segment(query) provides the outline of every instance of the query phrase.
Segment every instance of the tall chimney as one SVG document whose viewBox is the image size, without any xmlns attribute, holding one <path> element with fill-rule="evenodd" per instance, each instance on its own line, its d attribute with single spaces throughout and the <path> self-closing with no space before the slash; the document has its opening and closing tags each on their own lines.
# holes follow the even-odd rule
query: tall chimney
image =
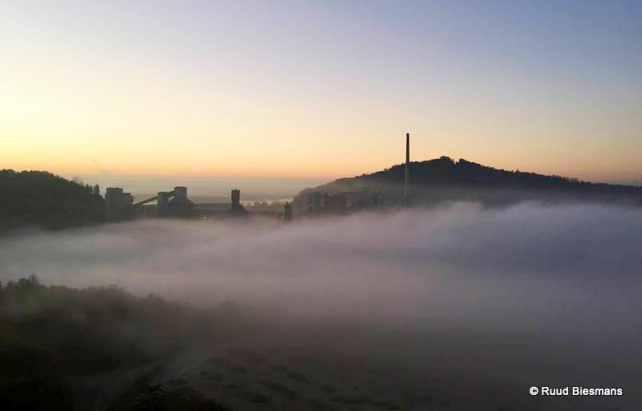
<svg viewBox="0 0 642 411">
<path fill-rule="evenodd" d="M 232 190 L 231 191 L 231 207 L 233 211 L 237 211 L 241 208 L 240 205 L 240 190 L 238 189 L 234 189 Z"/>
<path fill-rule="evenodd" d="M 404 175 L 404 200 L 407 201 L 408 197 L 409 174 L 410 151 L 410 134 L 406 132 L 406 157 Z"/>
</svg>

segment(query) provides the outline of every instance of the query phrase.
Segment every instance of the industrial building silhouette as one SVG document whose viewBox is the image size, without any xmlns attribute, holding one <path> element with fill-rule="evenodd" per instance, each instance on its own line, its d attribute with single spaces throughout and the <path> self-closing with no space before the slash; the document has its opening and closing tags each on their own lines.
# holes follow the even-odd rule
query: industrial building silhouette
<svg viewBox="0 0 642 411">
<path fill-rule="evenodd" d="M 119 187 L 110 187 L 106 189 L 105 198 L 105 215 L 107 220 L 114 221 L 138 217 L 179 218 L 195 218 L 244 216 L 249 213 L 241 203 L 240 190 L 235 188 L 231 190 L 229 203 L 195 203 L 189 199 L 187 186 L 176 186 L 173 190 L 159 192 L 154 196 L 135 202 L 133 196 Z M 333 193 L 314 191 L 307 194 L 305 207 L 300 213 L 309 216 L 328 214 L 338 214 L 379 207 L 383 205 L 383 194 L 379 192 L 363 191 L 345 191 Z M 406 133 L 403 197 L 404 204 L 408 204 L 409 199 L 410 145 L 410 134 Z M 289 222 L 294 218 L 293 205 L 288 202 L 283 207 L 282 219 Z"/>
<path fill-rule="evenodd" d="M 330 193 L 322 191 L 312 191 L 306 194 L 304 207 L 299 211 L 303 214 L 307 215 L 338 214 L 348 213 L 366 209 L 370 209 L 382 207 L 384 203 L 384 197 L 382 193 L 377 191 L 362 190 L 360 191 L 343 191 Z M 402 205 L 410 205 L 410 133 L 405 133 L 405 157 Z"/>
<path fill-rule="evenodd" d="M 221 217 L 232 216 L 241 216 L 247 213 L 240 200 L 240 190 L 236 189 L 231 190 L 230 203 L 196 203 L 189 199 L 187 186 L 176 186 L 173 190 L 159 192 L 154 196 L 135 202 L 132 195 L 119 187 L 110 187 L 106 189 L 105 198 L 105 216 L 107 220 L 114 221 L 138 217 L 158 217 L 187 218 L 217 216 Z"/>
</svg>

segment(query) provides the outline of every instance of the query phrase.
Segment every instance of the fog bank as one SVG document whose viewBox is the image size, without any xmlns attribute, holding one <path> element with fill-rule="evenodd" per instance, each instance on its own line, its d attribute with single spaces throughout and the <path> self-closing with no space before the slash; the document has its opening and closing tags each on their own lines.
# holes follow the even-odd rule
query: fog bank
<svg viewBox="0 0 642 411">
<path fill-rule="evenodd" d="M 45 283 L 82 287 L 115 284 L 139 294 L 153 293 L 204 306 L 229 299 L 243 306 L 260 307 L 282 319 L 356 324 L 374 330 L 393 330 L 405 336 L 402 346 L 433 361 L 440 349 L 449 359 L 443 367 L 495 368 L 495 374 L 532 382 L 536 377 L 568 384 L 579 383 L 580 375 L 594 385 L 640 383 L 641 367 L 639 342 L 642 335 L 641 269 L 642 213 L 639 209 L 579 205 L 551 207 L 526 204 L 499 210 L 482 209 L 473 204 L 459 204 L 448 208 L 361 214 L 338 218 L 312 219 L 285 225 L 268 220 L 197 222 L 149 220 L 53 233 L 27 232 L 0 240 L 0 280 L 5 281 L 34 273 Z"/>
</svg>

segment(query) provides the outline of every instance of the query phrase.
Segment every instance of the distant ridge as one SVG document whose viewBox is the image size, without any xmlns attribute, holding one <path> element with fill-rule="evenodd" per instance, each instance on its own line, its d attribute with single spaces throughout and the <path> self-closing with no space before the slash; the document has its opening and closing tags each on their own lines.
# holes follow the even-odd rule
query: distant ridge
<svg viewBox="0 0 642 411">
<path fill-rule="evenodd" d="M 587 201 L 592 202 L 623 203 L 642 206 L 642 187 L 588 182 L 566 177 L 500 169 L 495 168 L 462 159 L 455 161 L 449 157 L 443 156 L 436 159 L 410 163 L 411 196 L 416 204 L 431 204 L 450 201 L 474 201 L 489 205 L 499 205 L 525 201 L 559 202 L 566 201 Z M 342 178 L 320 186 L 304 190 L 295 197 L 294 204 L 300 210 L 304 209 L 309 194 L 319 192 L 327 195 L 360 192 L 380 193 L 383 198 L 383 205 L 394 205 L 398 203 L 402 195 L 404 176 L 404 164 L 399 164 L 383 170 L 350 178 Z"/>
<path fill-rule="evenodd" d="M 51 229 L 55 229 L 99 223 L 104 220 L 104 203 L 97 186 L 91 187 L 78 182 L 70 181 L 45 171 L 17 171 L 6 169 L 0 171 L 0 228 L 0 233 L 6 230 L 26 226 L 32 226 Z"/>
</svg>

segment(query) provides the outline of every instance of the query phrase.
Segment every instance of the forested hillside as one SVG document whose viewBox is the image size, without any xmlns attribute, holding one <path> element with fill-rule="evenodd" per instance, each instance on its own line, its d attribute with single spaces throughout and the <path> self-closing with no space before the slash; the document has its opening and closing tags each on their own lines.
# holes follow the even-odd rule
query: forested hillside
<svg viewBox="0 0 642 411">
<path fill-rule="evenodd" d="M 27 171 L 17 172 L 13 170 L 1 170 L 0 175 L 0 231 L 21 226 L 37 226 L 45 228 L 54 229 L 93 223 L 102 221 L 104 214 L 104 202 L 102 198 L 97 192 L 97 188 L 88 186 L 42 171 Z"/>
<path fill-rule="evenodd" d="M 428 205 L 446 202 L 463 201 L 477 202 L 486 205 L 504 205 L 517 203 L 523 201 L 534 201 L 546 203 L 573 202 L 596 202 L 612 204 L 642 205 L 642 187 L 587 182 L 567 177 L 493 168 L 462 159 L 455 161 L 448 157 L 444 156 L 437 159 L 409 163 L 409 193 L 408 204 L 413 205 Z M 401 164 L 380 171 L 349 178 L 342 178 L 321 186 L 304 190 L 293 201 L 298 212 L 305 212 L 314 192 L 331 197 L 343 193 L 375 193 L 381 197 L 376 206 L 387 205 L 392 206 L 402 204 L 403 196 L 405 165 Z"/>
</svg>

